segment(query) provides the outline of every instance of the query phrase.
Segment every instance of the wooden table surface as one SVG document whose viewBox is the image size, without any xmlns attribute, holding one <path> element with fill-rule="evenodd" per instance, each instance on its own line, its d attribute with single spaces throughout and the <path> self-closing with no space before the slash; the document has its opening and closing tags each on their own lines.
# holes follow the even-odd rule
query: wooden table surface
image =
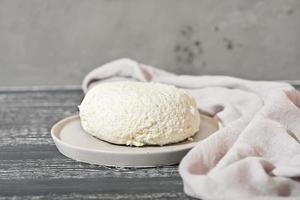
<svg viewBox="0 0 300 200">
<path fill-rule="evenodd" d="M 183 187 L 182 182 L 177 170 L 178 166 L 171 166 L 154 168 L 134 169 L 119 169 L 87 164 L 74 161 L 64 156 L 58 152 L 55 145 L 50 136 L 50 128 L 54 123 L 63 118 L 74 114 L 78 112 L 77 106 L 79 105 L 83 97 L 83 93 L 78 89 L 59 89 L 7 90 L 0 90 L 0 199 L 83 199 L 191 199 L 183 193 Z"/>
<path fill-rule="evenodd" d="M 65 89 L 61 88 L 43 89 L 32 88 L 30 89 L 0 89 L 0 199 L 118 199 L 192 199 L 183 193 L 183 187 L 181 179 L 178 173 L 178 166 L 170 166 L 154 168 L 136 169 L 119 169 L 93 165 L 77 162 L 67 158 L 58 152 L 50 136 L 50 128 L 54 123 L 63 118 L 77 113 L 77 108 L 83 97 L 83 93 L 78 89 Z"/>
</svg>

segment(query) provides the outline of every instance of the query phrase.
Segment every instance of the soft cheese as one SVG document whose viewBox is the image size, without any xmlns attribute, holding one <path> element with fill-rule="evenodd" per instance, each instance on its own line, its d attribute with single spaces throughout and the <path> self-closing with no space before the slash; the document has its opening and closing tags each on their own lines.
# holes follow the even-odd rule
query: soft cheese
<svg viewBox="0 0 300 200">
<path fill-rule="evenodd" d="M 88 92 L 79 107 L 80 112 L 81 125 L 86 132 L 100 139 L 111 143 L 137 146 L 150 145 L 163 145 L 182 141 L 192 136 L 199 130 L 200 118 L 194 98 L 186 91 L 173 86 L 157 83 L 133 82 L 111 82 L 109 83 L 102 83 L 95 86 Z"/>
</svg>

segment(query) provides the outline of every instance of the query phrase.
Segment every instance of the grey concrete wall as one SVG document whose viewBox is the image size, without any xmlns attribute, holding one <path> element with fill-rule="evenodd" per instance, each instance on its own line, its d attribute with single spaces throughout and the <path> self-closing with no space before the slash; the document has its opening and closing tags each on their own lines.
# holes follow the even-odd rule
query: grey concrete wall
<svg viewBox="0 0 300 200">
<path fill-rule="evenodd" d="M 253 79 L 300 79 L 300 0 L 294 0 L 178 0 L 25 0 L 0 0 L 0 86 L 25 85 L 50 85 L 79 84 L 85 73 L 97 66 L 114 59 L 122 57 L 129 57 L 173 72 L 198 75 L 205 74 L 221 74 L 230 75 Z"/>
</svg>

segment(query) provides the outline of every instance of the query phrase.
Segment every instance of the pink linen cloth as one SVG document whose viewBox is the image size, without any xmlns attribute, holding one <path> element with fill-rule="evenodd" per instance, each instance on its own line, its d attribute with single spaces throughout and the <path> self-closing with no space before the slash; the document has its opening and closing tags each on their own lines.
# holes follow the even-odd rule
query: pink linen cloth
<svg viewBox="0 0 300 200">
<path fill-rule="evenodd" d="M 184 157 L 179 166 L 179 171 L 183 180 L 185 193 L 196 198 L 211 199 L 300 199 L 300 93 L 287 83 L 245 80 L 226 76 L 197 76 L 177 75 L 127 59 L 120 59 L 99 67 L 89 73 L 84 79 L 82 87 L 85 92 L 99 81 L 116 81 L 123 80 L 166 83 L 190 91 L 196 100 L 199 111 L 219 119 L 223 127 L 206 139 L 200 142 Z"/>
</svg>

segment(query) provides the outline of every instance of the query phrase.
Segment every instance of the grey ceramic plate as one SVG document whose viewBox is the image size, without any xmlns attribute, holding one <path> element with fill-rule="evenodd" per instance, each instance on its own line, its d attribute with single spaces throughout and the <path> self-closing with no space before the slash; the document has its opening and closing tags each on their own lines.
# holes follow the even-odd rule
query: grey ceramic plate
<svg viewBox="0 0 300 200">
<path fill-rule="evenodd" d="M 73 115 L 75 116 L 68 117 L 56 123 L 51 130 L 51 135 L 59 151 L 64 155 L 75 160 L 87 163 L 101 165 L 121 167 L 153 167 L 157 166 L 178 164 L 185 154 L 200 141 L 207 137 L 218 130 L 218 123 L 215 119 L 202 115 L 201 118 L 201 123 L 199 132 L 194 136 L 192 141 L 188 140 L 179 143 L 163 146 L 130 147 L 130 146 L 115 145 L 98 139 L 88 134 L 82 129 L 78 115 Z"/>
</svg>

